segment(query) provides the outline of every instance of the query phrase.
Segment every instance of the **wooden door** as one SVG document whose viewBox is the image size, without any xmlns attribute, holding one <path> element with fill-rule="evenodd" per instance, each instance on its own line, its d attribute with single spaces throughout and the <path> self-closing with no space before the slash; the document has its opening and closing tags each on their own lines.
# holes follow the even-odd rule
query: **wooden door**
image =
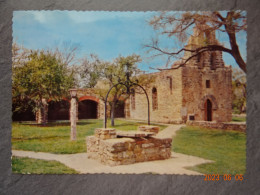
<svg viewBox="0 0 260 195">
<path fill-rule="evenodd" d="M 208 98 L 205 103 L 205 120 L 208 121 L 212 121 L 212 104 L 210 100 Z"/>
</svg>

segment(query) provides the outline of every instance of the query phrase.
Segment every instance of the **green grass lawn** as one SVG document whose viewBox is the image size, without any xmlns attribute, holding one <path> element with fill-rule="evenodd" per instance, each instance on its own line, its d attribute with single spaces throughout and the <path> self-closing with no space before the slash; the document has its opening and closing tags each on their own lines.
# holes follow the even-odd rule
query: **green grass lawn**
<svg viewBox="0 0 260 195">
<path fill-rule="evenodd" d="M 197 127 L 187 126 L 178 131 L 176 137 L 174 137 L 172 149 L 176 152 L 196 156 L 215 161 L 215 163 L 202 164 L 194 167 L 189 167 L 188 169 L 200 172 L 206 174 L 233 174 L 231 175 L 240 174 L 244 174 L 246 170 L 246 134 L 244 133 L 232 131 L 213 130 Z"/>
<path fill-rule="evenodd" d="M 70 122 L 57 122 L 49 123 L 45 126 L 39 126 L 35 124 L 23 123 L 18 123 L 14 122 L 12 125 L 12 149 L 19 150 L 33 151 L 40 152 L 46 152 L 60 154 L 69 154 L 86 152 L 86 145 L 85 140 L 86 136 L 93 135 L 95 128 L 103 127 L 103 120 L 95 119 L 90 120 L 80 120 L 77 124 L 77 141 L 70 141 Z M 115 124 L 114 128 L 122 130 L 136 130 L 138 126 L 146 124 L 144 123 L 139 123 L 131 122 L 124 120 L 115 120 Z M 161 130 L 167 126 L 160 126 Z M 108 128 L 110 123 L 108 120 Z"/>
<path fill-rule="evenodd" d="M 233 116 L 232 119 L 232 121 L 237 122 L 246 122 L 246 117 L 237 117 Z"/>
<path fill-rule="evenodd" d="M 13 173 L 30 174 L 78 174 L 78 172 L 56 161 L 49 161 L 36 159 L 16 157 L 12 157 L 12 171 Z"/>
<path fill-rule="evenodd" d="M 190 155 L 196 156 L 215 161 L 215 163 L 204 164 L 197 166 L 188 168 L 188 169 L 200 172 L 206 174 L 238 174 L 244 174 L 246 169 L 246 133 L 231 131 L 211 130 L 203 128 L 187 126 L 178 131 L 176 136 L 173 140 L 173 151 Z M 77 124 L 77 141 L 70 141 L 70 122 L 61 122 L 49 123 L 45 126 L 39 126 L 27 123 L 13 123 L 12 130 L 12 149 L 61 154 L 69 154 L 86 152 L 86 145 L 85 140 L 86 136 L 93 135 L 95 128 L 102 127 L 103 125 L 103 120 L 94 119 L 90 120 L 80 120 Z M 13 157 L 12 161 L 13 165 L 13 172 L 19 173 L 69 173 L 75 173 L 64 165 L 58 162 L 38 160 L 34 159 Z M 115 128 L 119 130 L 136 130 L 139 125 L 143 125 L 146 123 L 137 123 L 124 120 L 116 120 L 116 124 Z M 167 126 L 160 126 L 161 131 Z M 56 167 L 60 167 L 56 171 Z M 61 172 L 58 171 L 60 168 Z"/>
</svg>

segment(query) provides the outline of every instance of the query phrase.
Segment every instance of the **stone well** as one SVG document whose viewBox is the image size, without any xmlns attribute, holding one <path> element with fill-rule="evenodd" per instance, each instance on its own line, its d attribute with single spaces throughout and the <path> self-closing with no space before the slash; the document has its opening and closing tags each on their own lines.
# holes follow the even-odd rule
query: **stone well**
<svg viewBox="0 0 260 195">
<path fill-rule="evenodd" d="M 132 164 L 132 163 L 148 161 L 157 160 L 161 160 L 170 158 L 171 154 L 171 148 L 172 138 L 160 138 L 157 134 L 159 131 L 159 127 L 155 126 L 139 126 L 137 131 L 118 131 L 114 129 L 108 128 L 96 128 L 93 136 L 87 136 L 86 139 L 88 159 L 89 158 L 98 160 L 102 163 L 110 166 Z"/>
</svg>

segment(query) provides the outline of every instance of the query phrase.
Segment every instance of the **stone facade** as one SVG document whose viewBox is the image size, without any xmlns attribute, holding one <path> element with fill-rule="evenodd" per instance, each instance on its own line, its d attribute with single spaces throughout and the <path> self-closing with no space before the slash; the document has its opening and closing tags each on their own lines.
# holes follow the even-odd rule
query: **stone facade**
<svg viewBox="0 0 260 195">
<path fill-rule="evenodd" d="M 99 160 L 101 163 L 112 166 L 130 164 L 140 162 L 156 160 L 160 160 L 167 159 L 171 157 L 171 148 L 172 138 L 167 138 L 157 137 L 156 135 L 159 130 L 159 127 L 151 126 L 143 126 L 139 127 L 139 131 L 128 132 L 121 132 L 114 129 L 103 129 L 105 128 L 96 129 L 94 136 L 90 136 L 86 137 L 87 150 L 88 158 Z"/>
<path fill-rule="evenodd" d="M 153 87 L 147 89 L 148 97 L 149 95 L 151 121 L 171 123 L 183 123 L 189 120 L 201 121 L 205 120 L 223 122 L 231 121 L 232 115 L 232 99 L 231 68 L 227 67 L 222 67 L 215 70 L 208 68 L 201 69 L 195 66 L 189 66 L 188 65 L 177 69 L 167 70 L 152 74 L 156 77 Z M 147 112 L 147 101 L 144 94 L 135 94 L 134 102 L 130 97 L 129 104 L 135 104 L 134 110 L 132 106 L 129 107 L 130 113 L 130 118 L 137 119 L 146 120 Z M 153 96 L 152 91 L 155 87 L 157 91 L 157 107 L 153 109 Z M 212 104 L 208 106 L 205 105 L 208 100 Z M 206 86 L 207 81 L 209 86 Z M 209 119 L 208 115 L 211 115 Z"/>
<path fill-rule="evenodd" d="M 150 106 L 150 117 L 151 121 L 157 122 L 174 123 L 181 123 L 182 121 L 181 115 L 182 101 L 182 72 L 180 68 L 176 70 L 169 70 L 151 74 L 155 77 L 155 79 L 150 88 L 146 89 L 149 98 Z M 145 94 L 135 93 L 135 97 L 134 101 L 130 98 L 129 104 L 135 104 L 135 107 L 129 106 L 130 110 L 130 118 L 135 119 L 147 120 L 147 100 Z M 153 89 L 156 89 L 156 93 L 153 93 Z"/>
</svg>

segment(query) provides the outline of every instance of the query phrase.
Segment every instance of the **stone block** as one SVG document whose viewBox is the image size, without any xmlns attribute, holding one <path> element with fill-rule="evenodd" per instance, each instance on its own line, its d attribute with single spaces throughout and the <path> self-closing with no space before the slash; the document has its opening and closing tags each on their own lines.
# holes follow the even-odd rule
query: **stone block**
<svg viewBox="0 0 260 195">
<path fill-rule="evenodd" d="M 143 126 L 139 126 L 138 129 L 140 131 L 148 132 L 152 132 L 157 134 L 158 133 L 160 128 L 159 127 L 159 126 L 145 125 L 141 125 Z"/>
<path fill-rule="evenodd" d="M 104 140 L 107 139 L 111 139 L 116 138 L 116 130 L 112 128 L 96 128 L 94 134 L 95 136 L 99 138 Z"/>
<path fill-rule="evenodd" d="M 144 148 L 150 148 L 155 146 L 155 144 L 153 143 L 145 143 L 147 144 L 142 144 L 141 147 Z"/>
<path fill-rule="evenodd" d="M 118 131 L 117 133 L 117 137 L 128 137 L 132 138 L 143 137 L 150 137 L 154 135 L 156 133 L 150 132 L 138 131 L 134 130 L 132 131 Z"/>
</svg>

